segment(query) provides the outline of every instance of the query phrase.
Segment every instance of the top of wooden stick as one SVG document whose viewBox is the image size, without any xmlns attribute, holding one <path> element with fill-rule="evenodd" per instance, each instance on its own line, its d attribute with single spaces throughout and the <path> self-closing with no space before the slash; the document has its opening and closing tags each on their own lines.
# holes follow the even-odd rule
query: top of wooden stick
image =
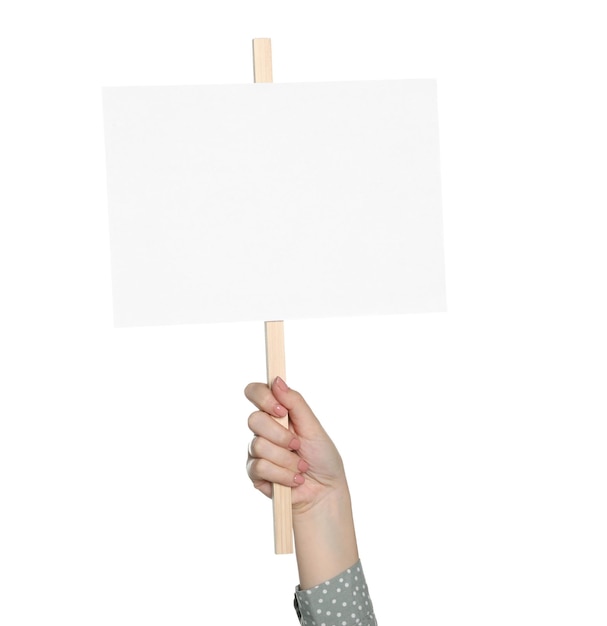
<svg viewBox="0 0 607 626">
<path fill-rule="evenodd" d="M 257 38 L 253 40 L 254 77 L 254 83 L 269 83 L 273 82 L 272 69 L 271 39 L 267 38 Z"/>
</svg>

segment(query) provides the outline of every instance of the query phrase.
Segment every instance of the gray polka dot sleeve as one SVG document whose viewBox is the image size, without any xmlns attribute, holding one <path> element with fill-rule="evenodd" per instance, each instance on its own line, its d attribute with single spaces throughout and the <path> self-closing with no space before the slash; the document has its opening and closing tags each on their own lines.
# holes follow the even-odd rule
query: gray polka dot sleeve
<svg viewBox="0 0 607 626">
<path fill-rule="evenodd" d="M 359 560 L 353 566 L 329 580 L 309 590 L 302 590 L 297 586 L 295 594 L 295 608 L 302 626 L 377 626 L 372 605 L 361 564 Z"/>
</svg>

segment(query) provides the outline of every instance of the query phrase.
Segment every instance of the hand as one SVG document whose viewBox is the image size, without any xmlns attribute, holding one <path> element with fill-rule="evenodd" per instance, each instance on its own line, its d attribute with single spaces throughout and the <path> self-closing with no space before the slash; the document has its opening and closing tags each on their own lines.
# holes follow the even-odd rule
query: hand
<svg viewBox="0 0 607 626">
<path fill-rule="evenodd" d="M 249 447 L 247 471 L 253 485 L 268 497 L 272 495 L 272 483 L 277 483 L 294 488 L 292 492 L 293 515 L 305 513 L 313 509 L 328 496 L 340 491 L 347 491 L 344 469 L 340 454 L 315 415 L 299 393 L 287 387 L 283 380 L 277 377 L 270 388 L 264 383 L 250 383 L 245 390 L 245 396 L 259 409 L 250 415 L 248 425 L 255 435 Z M 282 426 L 274 417 L 285 417 L 289 413 L 289 429 Z"/>
<path fill-rule="evenodd" d="M 245 395 L 259 409 L 249 416 L 249 426 L 255 435 L 249 447 L 247 471 L 255 487 L 271 498 L 273 482 L 294 488 L 291 495 L 295 544 L 301 589 L 308 589 L 332 577 L 358 561 L 358 552 L 349 491 L 340 454 L 314 414 L 301 395 L 289 387 L 278 377 L 270 387 L 261 383 L 250 383 L 245 390 Z M 276 421 L 275 417 L 283 417 L 289 412 L 289 429 Z"/>
</svg>

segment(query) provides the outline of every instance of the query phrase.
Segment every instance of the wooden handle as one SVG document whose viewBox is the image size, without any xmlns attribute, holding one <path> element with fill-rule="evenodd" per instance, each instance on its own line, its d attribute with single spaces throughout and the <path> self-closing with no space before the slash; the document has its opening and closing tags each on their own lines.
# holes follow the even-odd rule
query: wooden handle
<svg viewBox="0 0 607 626">
<path fill-rule="evenodd" d="M 288 554 L 293 552 L 293 538 L 291 500 L 291 488 L 283 485 L 273 484 L 274 545 L 276 554 Z M 282 321 L 267 321 L 265 325 L 267 375 L 268 385 L 270 385 L 278 375 L 285 381 L 286 377 L 284 338 L 284 325 Z M 288 427 L 288 416 L 283 418 L 276 418 L 283 426 Z"/>
<path fill-rule="evenodd" d="M 273 484 L 273 493 L 274 545 L 276 554 L 288 554 L 293 552 L 293 540 L 291 498 L 291 488 L 281 485 Z M 284 325 L 282 321 L 266 321 L 265 326 L 267 376 L 268 385 L 272 384 L 277 375 L 286 380 L 284 336 Z M 272 71 L 271 40 L 267 38 L 253 39 L 253 49 L 254 83 L 272 83 Z M 288 427 L 288 416 L 278 420 L 283 426 Z"/>
</svg>

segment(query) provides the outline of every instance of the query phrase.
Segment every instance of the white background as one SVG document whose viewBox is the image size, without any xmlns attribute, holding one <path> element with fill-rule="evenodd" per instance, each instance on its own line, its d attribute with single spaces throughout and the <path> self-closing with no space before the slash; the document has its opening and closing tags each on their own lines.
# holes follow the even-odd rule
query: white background
<svg viewBox="0 0 607 626">
<path fill-rule="evenodd" d="M 297 581 L 294 557 L 273 555 L 270 503 L 251 488 L 244 470 L 250 408 L 241 391 L 249 380 L 264 380 L 263 329 L 254 323 L 117 330 L 113 329 L 101 95 L 103 85 L 246 83 L 252 81 L 251 38 L 272 37 L 275 81 L 437 78 L 438 87 L 448 312 L 434 315 L 287 323 L 288 382 L 306 395 L 343 452 L 353 494 L 360 550 L 380 625 L 605 624 L 607 617 L 606 392 L 606 78 L 607 42 L 598 2 L 305 2 L 65 2 L 5 2 L 0 12 L 0 288 L 0 623 L 4 625 L 92 625 L 295 624 L 291 593 Z M 259 282 L 272 282 L 271 270 Z"/>
</svg>

